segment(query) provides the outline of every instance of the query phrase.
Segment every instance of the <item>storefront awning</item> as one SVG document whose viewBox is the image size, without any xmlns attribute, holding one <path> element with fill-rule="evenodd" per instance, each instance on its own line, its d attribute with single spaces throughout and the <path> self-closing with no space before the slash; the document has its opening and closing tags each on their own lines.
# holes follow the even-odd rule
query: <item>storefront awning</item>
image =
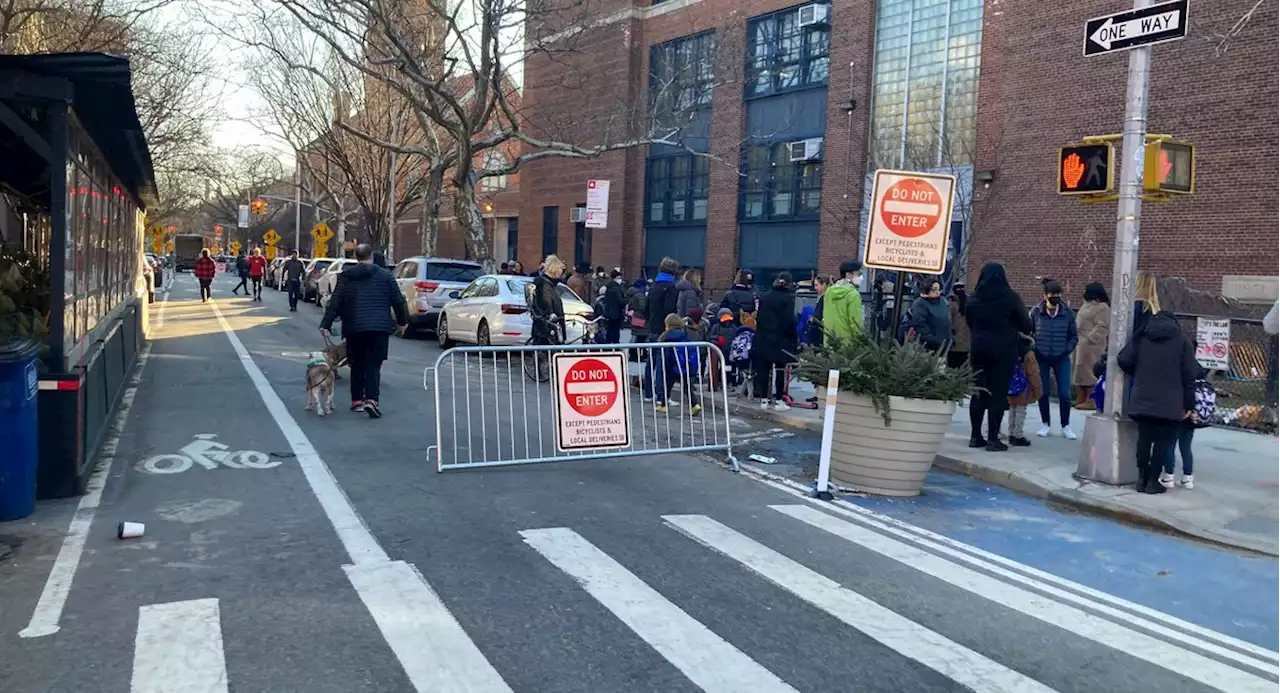
<svg viewBox="0 0 1280 693">
<path fill-rule="evenodd" d="M 82 126 L 101 151 L 112 171 L 143 208 L 156 205 L 155 178 L 152 162 L 133 98 L 130 63 L 126 58 L 100 53 L 65 53 L 37 55 L 0 55 L 0 71 L 23 71 L 38 75 L 65 79 L 72 85 L 73 107 Z"/>
</svg>

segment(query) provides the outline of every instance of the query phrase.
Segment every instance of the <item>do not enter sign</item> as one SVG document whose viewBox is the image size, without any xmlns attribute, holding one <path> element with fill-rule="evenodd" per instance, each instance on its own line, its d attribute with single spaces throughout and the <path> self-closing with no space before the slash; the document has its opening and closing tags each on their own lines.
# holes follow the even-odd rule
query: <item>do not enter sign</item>
<svg viewBox="0 0 1280 693">
<path fill-rule="evenodd" d="M 875 213 L 871 215 L 864 255 L 864 264 L 871 267 L 938 274 L 944 271 L 946 264 L 955 179 L 952 175 L 885 170 L 877 170 L 875 177 L 872 202 Z"/>
<path fill-rule="evenodd" d="M 557 447 L 560 451 L 623 448 L 630 446 L 628 394 L 626 386 L 626 359 L 624 354 L 615 352 L 585 354 L 561 353 L 553 355 L 553 373 L 556 390 Z"/>
</svg>

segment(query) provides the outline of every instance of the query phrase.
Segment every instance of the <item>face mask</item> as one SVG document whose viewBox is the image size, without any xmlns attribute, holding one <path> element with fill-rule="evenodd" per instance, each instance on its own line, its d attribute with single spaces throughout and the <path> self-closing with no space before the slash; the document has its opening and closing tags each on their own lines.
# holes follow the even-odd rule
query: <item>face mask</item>
<svg viewBox="0 0 1280 693">
<path fill-rule="evenodd" d="M 859 285 L 862 283 L 862 277 L 859 273 L 859 275 L 854 275 L 850 280 L 852 284 Z"/>
<path fill-rule="evenodd" d="M 1061 300 L 1059 296 L 1052 296 L 1047 299 L 1048 304 L 1052 306 L 1058 306 Z"/>
</svg>

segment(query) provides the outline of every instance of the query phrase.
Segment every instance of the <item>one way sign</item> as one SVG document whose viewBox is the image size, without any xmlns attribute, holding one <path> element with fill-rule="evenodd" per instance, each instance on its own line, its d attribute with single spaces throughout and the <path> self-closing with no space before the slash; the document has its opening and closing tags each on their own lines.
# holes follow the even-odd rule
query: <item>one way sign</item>
<svg viewBox="0 0 1280 693">
<path fill-rule="evenodd" d="M 1087 57 L 1129 50 L 1141 46 L 1181 39 L 1186 36 L 1188 13 L 1188 0 L 1176 0 L 1168 2 L 1092 19 L 1086 22 L 1083 53 Z"/>
</svg>

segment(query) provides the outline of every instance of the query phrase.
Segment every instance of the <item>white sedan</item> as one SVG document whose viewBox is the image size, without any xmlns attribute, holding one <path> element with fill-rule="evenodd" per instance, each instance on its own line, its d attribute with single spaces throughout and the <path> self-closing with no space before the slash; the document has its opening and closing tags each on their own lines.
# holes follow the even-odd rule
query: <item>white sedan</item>
<svg viewBox="0 0 1280 693">
<path fill-rule="evenodd" d="M 346 266 L 357 263 L 352 259 L 334 259 L 316 281 L 317 286 L 316 293 L 316 305 L 320 308 L 325 308 L 336 287 L 337 278 Z"/>
<path fill-rule="evenodd" d="M 526 344 L 531 337 L 532 320 L 526 299 L 526 289 L 531 289 L 532 278 L 518 275 L 484 275 L 474 280 L 463 290 L 450 293 L 454 299 L 443 307 L 436 332 L 439 344 L 446 349 L 458 341 L 483 346 L 517 346 Z M 571 342 L 581 342 L 586 323 L 592 315 L 592 308 L 563 284 L 558 284 L 557 288 L 563 301 L 567 326 L 567 339 Z"/>
</svg>

